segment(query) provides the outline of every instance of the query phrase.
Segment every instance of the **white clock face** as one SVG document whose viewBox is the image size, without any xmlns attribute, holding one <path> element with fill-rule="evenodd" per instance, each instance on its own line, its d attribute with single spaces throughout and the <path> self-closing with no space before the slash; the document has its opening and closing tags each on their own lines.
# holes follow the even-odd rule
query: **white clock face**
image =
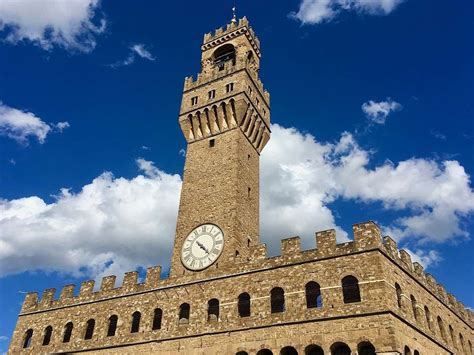
<svg viewBox="0 0 474 355">
<path fill-rule="evenodd" d="M 181 254 L 181 261 L 185 267 L 191 270 L 202 270 L 213 264 L 218 258 L 223 250 L 224 240 L 224 236 L 222 230 L 217 226 L 213 224 L 204 224 L 195 228 L 186 238 L 183 244 Z"/>
</svg>

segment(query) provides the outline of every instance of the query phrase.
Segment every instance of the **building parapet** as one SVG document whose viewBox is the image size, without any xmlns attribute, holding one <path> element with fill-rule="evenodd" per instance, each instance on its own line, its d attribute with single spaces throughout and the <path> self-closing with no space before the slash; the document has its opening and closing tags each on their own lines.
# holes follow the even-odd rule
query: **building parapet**
<svg viewBox="0 0 474 355">
<path fill-rule="evenodd" d="M 301 250 L 301 241 L 299 236 L 281 240 L 281 255 L 273 257 L 267 257 L 267 249 L 265 244 L 250 245 L 248 258 L 240 257 L 236 259 L 236 264 L 235 274 L 262 270 L 304 262 L 308 262 L 360 253 L 365 251 L 380 250 L 433 294 L 439 300 L 466 322 L 472 325 L 474 324 L 474 314 L 469 310 L 451 294 L 447 293 L 443 285 L 438 284 L 432 275 L 425 272 L 423 266 L 417 262 L 412 262 L 410 255 L 407 251 L 398 249 L 396 242 L 389 235 L 382 238 L 379 227 L 372 221 L 353 225 L 353 232 L 354 240 L 343 243 L 337 243 L 335 229 L 320 231 L 315 234 L 317 248 L 308 250 Z M 116 276 L 112 275 L 103 277 L 99 291 L 94 291 L 95 282 L 91 280 L 82 282 L 78 296 L 74 296 L 75 285 L 67 285 L 61 290 L 59 299 L 54 299 L 56 291 L 54 288 L 46 289 L 39 301 L 37 292 L 27 293 L 20 313 L 26 313 L 46 310 L 66 306 L 77 305 L 86 302 L 101 300 L 113 297 L 124 296 L 156 289 L 162 286 L 180 286 L 173 284 L 173 279 L 160 279 L 161 269 L 160 265 L 148 268 L 144 282 L 139 282 L 137 271 L 126 272 L 121 287 L 115 286 Z M 196 274 L 196 278 L 191 275 L 188 281 L 200 281 Z M 183 282 L 187 278 L 183 277 Z"/>
</svg>

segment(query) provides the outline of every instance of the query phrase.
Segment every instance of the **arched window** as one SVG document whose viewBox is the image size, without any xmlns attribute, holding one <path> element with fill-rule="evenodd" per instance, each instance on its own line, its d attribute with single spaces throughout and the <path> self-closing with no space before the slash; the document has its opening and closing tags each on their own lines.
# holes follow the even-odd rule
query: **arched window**
<svg viewBox="0 0 474 355">
<path fill-rule="evenodd" d="M 219 47 L 214 51 L 213 56 L 214 63 L 219 69 L 223 69 L 224 65 L 224 63 L 228 61 L 232 61 L 233 64 L 235 64 L 235 49 L 233 45 L 229 43 L 223 45 Z"/>
<path fill-rule="evenodd" d="M 238 312 L 240 317 L 246 317 L 250 316 L 251 312 L 251 301 L 250 296 L 248 293 L 244 292 L 245 293 L 241 293 L 238 297 Z"/>
<path fill-rule="evenodd" d="M 239 351 L 235 354 L 238 355 L 247 355 L 249 354 L 245 351 Z"/>
<path fill-rule="evenodd" d="M 92 339 L 94 331 L 95 325 L 95 320 L 93 319 L 89 319 L 86 324 L 86 329 L 84 337 L 85 341 L 86 340 Z"/>
<path fill-rule="evenodd" d="M 342 287 L 344 303 L 349 303 L 360 302 L 361 300 L 359 286 L 357 278 L 353 277 L 355 276 L 347 276 L 342 279 Z"/>
<path fill-rule="evenodd" d="M 181 324 L 185 324 L 189 323 L 190 311 L 190 306 L 188 303 L 185 303 L 181 304 L 179 312 L 179 323 Z"/>
<path fill-rule="evenodd" d="M 459 335 L 460 347 L 463 352 L 465 352 L 465 348 L 463 335 L 460 332 Z M 472 352 L 471 353 L 472 355 Z"/>
<path fill-rule="evenodd" d="M 429 329 L 432 330 L 431 315 L 429 308 L 425 305 L 424 308 L 425 315 L 427 324 Z"/>
<path fill-rule="evenodd" d="M 415 319 L 416 321 L 417 319 L 417 313 L 416 309 L 417 307 L 417 303 L 416 298 L 412 295 L 410 295 L 410 297 L 412 308 L 413 315 Z"/>
<path fill-rule="evenodd" d="M 306 299 L 307 308 L 318 308 L 322 307 L 322 299 L 320 289 L 320 285 L 317 283 L 313 281 L 307 283 L 305 287 Z"/>
<path fill-rule="evenodd" d="M 457 348 L 457 346 L 455 338 L 454 330 L 452 326 L 450 324 L 448 327 L 452 343 L 455 348 Z"/>
<path fill-rule="evenodd" d="M 44 335 L 42 345 L 45 346 L 45 345 L 49 345 L 51 340 L 53 330 L 52 326 L 48 326 L 45 328 Z"/>
<path fill-rule="evenodd" d="M 257 354 L 258 355 L 273 355 L 273 352 L 271 350 L 267 349 L 262 349 L 258 351 Z"/>
<path fill-rule="evenodd" d="M 420 355 L 419 351 L 417 350 L 415 350 L 414 353 L 414 355 Z"/>
<path fill-rule="evenodd" d="M 376 355 L 375 347 L 369 342 L 367 341 L 365 341 L 358 344 L 358 355 Z"/>
<path fill-rule="evenodd" d="M 152 326 L 152 330 L 154 330 L 161 329 L 162 317 L 163 313 L 161 309 L 160 308 L 157 308 L 154 310 L 154 314 Z"/>
<path fill-rule="evenodd" d="M 440 316 L 438 316 L 437 319 L 438 326 L 440 334 L 444 341 L 447 341 L 446 335 L 443 322 Z"/>
<path fill-rule="evenodd" d="M 404 355 L 411 355 L 411 351 L 409 347 L 407 346 L 405 346 L 404 351 Z"/>
<path fill-rule="evenodd" d="M 287 347 L 282 348 L 280 352 L 280 355 L 298 355 L 298 353 L 296 349 L 294 347 L 290 346 L 285 346 Z"/>
<path fill-rule="evenodd" d="M 399 284 L 397 283 L 395 283 L 396 294 L 398 307 L 401 308 L 402 308 L 402 290 Z"/>
<path fill-rule="evenodd" d="M 138 311 L 137 311 L 132 314 L 132 321 L 130 333 L 137 333 L 139 330 L 141 317 L 141 313 Z"/>
<path fill-rule="evenodd" d="M 72 335 L 73 327 L 73 323 L 71 322 L 69 322 L 65 325 L 63 339 L 63 343 L 68 343 L 70 340 Z"/>
<path fill-rule="evenodd" d="M 285 306 L 284 291 L 281 287 L 276 287 L 271 290 L 271 313 L 277 313 L 284 312 L 285 310 Z"/>
<path fill-rule="evenodd" d="M 470 352 L 468 353 L 471 354 L 473 353 L 473 349 L 472 344 L 470 340 L 468 340 L 468 347 Z"/>
<path fill-rule="evenodd" d="M 308 345 L 305 349 L 305 355 L 324 355 L 324 351 L 323 350 L 320 346 L 312 344 L 310 345 Z"/>
<path fill-rule="evenodd" d="M 25 333 L 23 344 L 23 348 L 29 348 L 31 345 L 33 333 L 33 329 L 28 329 Z"/>
<path fill-rule="evenodd" d="M 115 336 L 117 327 L 118 320 L 118 316 L 117 315 L 113 315 L 109 317 L 107 333 L 107 336 Z"/>
<path fill-rule="evenodd" d="M 337 342 L 332 345 L 330 349 L 332 355 L 350 355 L 351 353 L 351 351 L 347 344 L 341 342 Z"/>
<path fill-rule="evenodd" d="M 208 301 L 208 321 L 210 322 L 214 321 L 218 321 L 219 317 L 219 300 L 218 300 L 214 298 Z"/>
</svg>

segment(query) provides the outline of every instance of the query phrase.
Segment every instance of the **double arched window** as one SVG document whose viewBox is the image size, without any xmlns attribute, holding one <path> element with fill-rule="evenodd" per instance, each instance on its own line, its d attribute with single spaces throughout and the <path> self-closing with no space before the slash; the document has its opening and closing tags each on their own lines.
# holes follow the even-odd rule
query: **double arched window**
<svg viewBox="0 0 474 355">
<path fill-rule="evenodd" d="M 47 326 L 44 331 L 44 333 L 42 345 L 49 345 L 51 340 L 53 330 L 52 326 Z"/>
<path fill-rule="evenodd" d="M 187 303 L 182 303 L 179 310 L 179 323 L 181 324 L 185 324 L 189 323 L 190 311 L 190 305 Z"/>
<path fill-rule="evenodd" d="M 271 290 L 271 313 L 280 313 L 285 311 L 285 304 L 284 291 L 281 287 L 276 287 Z"/>
<path fill-rule="evenodd" d="M 349 303 L 360 302 L 361 300 L 358 280 L 357 279 L 356 277 L 350 275 L 345 277 L 342 280 L 342 287 L 344 303 Z"/>
<path fill-rule="evenodd" d="M 443 321 L 439 315 L 437 318 L 437 320 L 439 331 L 441 336 L 444 341 L 447 341 L 445 330 L 444 326 Z"/>
<path fill-rule="evenodd" d="M 320 286 L 317 282 L 311 281 L 306 284 L 305 287 L 306 302 L 307 308 L 318 308 L 322 307 L 322 299 L 320 290 Z"/>
<path fill-rule="evenodd" d="M 208 320 L 209 322 L 218 321 L 219 317 L 219 300 L 214 298 L 208 301 Z"/>
<path fill-rule="evenodd" d="M 28 329 L 25 333 L 23 344 L 23 348 L 29 348 L 31 345 L 33 334 L 33 329 Z"/>
<path fill-rule="evenodd" d="M 70 342 L 72 334 L 73 328 L 73 323 L 71 322 L 69 322 L 65 325 L 63 339 L 63 343 L 67 343 Z"/>
</svg>

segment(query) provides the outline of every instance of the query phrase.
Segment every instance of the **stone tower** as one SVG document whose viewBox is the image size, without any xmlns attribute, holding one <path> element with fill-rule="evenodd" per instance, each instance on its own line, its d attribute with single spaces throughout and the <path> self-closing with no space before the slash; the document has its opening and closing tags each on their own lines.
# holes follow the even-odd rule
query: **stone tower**
<svg viewBox="0 0 474 355">
<path fill-rule="evenodd" d="M 187 143 L 185 169 L 171 267 L 170 276 L 175 277 L 199 271 L 204 275 L 223 272 L 234 263 L 235 259 L 247 257 L 250 246 L 258 243 L 259 225 L 259 156 L 270 137 L 270 119 L 269 96 L 258 77 L 261 53 L 259 42 L 245 17 L 238 21 L 234 18 L 225 28 L 204 36 L 201 52 L 201 70 L 195 81 L 191 76 L 185 79 L 179 118 L 179 122 Z"/>
</svg>

